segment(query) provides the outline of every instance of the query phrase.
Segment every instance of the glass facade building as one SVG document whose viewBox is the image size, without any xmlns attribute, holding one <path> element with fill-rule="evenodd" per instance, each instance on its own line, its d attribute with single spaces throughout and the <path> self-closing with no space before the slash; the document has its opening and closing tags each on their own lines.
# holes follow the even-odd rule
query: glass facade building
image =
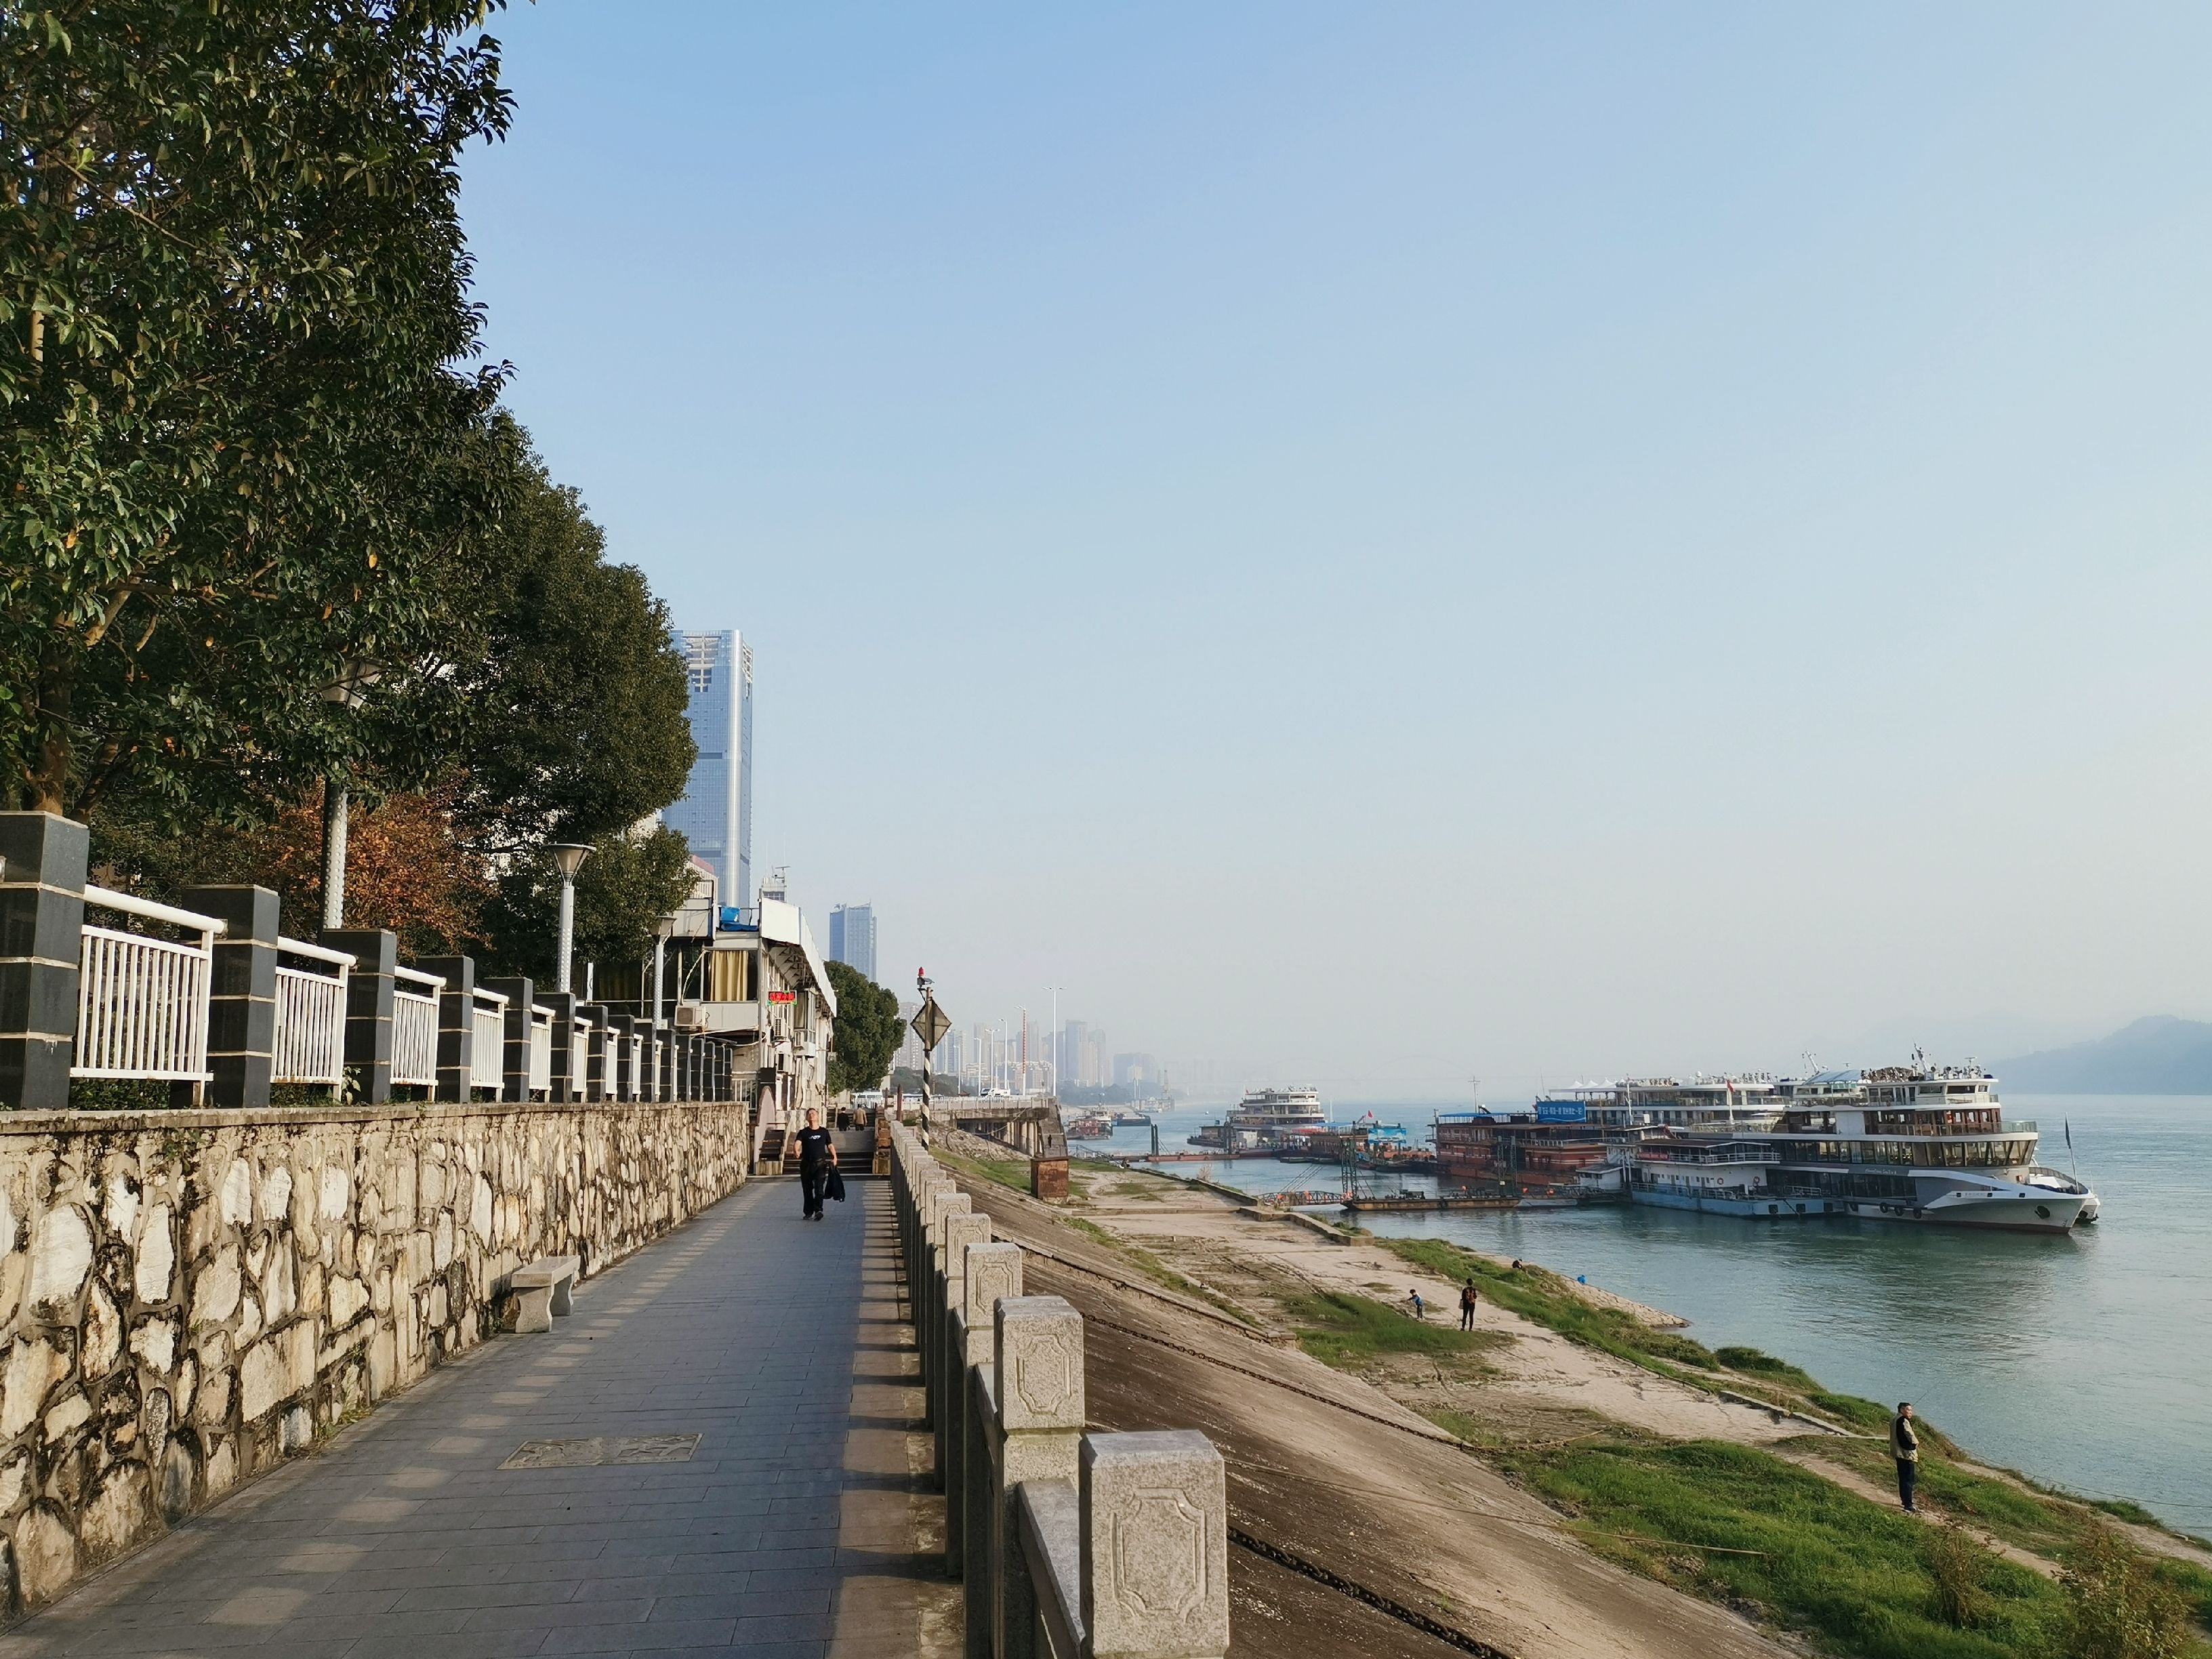
<svg viewBox="0 0 2212 1659">
<path fill-rule="evenodd" d="M 871 981 L 877 981 L 877 932 L 872 905 L 841 905 L 833 908 L 830 921 L 829 959 L 842 962 L 855 969 Z"/>
<path fill-rule="evenodd" d="M 751 868 L 751 816 L 752 662 L 750 649 L 737 631 L 680 633 L 676 639 L 686 659 L 689 690 L 687 717 L 698 752 L 683 798 L 663 812 L 665 822 L 685 836 L 693 854 L 715 868 L 720 905 L 749 908 L 754 904 Z"/>
</svg>

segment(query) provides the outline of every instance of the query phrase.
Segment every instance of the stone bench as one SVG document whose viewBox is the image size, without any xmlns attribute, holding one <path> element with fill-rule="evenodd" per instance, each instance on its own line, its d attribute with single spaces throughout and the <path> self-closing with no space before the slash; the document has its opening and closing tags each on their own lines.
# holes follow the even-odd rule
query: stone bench
<svg viewBox="0 0 2212 1659">
<path fill-rule="evenodd" d="M 517 1333 L 544 1333 L 551 1331 L 553 1316 L 568 1316 L 573 1312 L 572 1292 L 580 1266 L 580 1257 L 569 1255 L 541 1259 L 514 1270 L 509 1277 L 509 1287 L 519 1297 L 516 1327 Z"/>
</svg>

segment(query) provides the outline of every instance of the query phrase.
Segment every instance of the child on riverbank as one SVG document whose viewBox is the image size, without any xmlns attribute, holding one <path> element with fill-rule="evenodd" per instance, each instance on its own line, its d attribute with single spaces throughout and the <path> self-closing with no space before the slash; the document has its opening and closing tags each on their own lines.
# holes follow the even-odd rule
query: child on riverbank
<svg viewBox="0 0 2212 1659">
<path fill-rule="evenodd" d="M 1425 1304 L 1417 1286 L 1409 1291 L 1407 1300 L 1411 1315 L 1418 1320 L 1425 1321 Z"/>
</svg>

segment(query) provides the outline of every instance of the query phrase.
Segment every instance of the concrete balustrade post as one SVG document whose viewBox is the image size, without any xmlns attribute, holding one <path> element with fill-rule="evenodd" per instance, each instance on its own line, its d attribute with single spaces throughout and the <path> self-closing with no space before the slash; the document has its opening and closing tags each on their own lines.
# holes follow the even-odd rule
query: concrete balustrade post
<svg viewBox="0 0 2212 1659">
<path fill-rule="evenodd" d="M 0 1107 L 63 1110 L 70 1104 L 70 1074 L 75 1060 L 89 834 L 85 825 L 49 812 L 0 811 Z"/>
<path fill-rule="evenodd" d="M 988 1544 L 989 1572 L 994 1594 L 988 1620 L 997 1659 L 1035 1659 L 1037 1607 L 1019 1535 L 1018 1487 L 1029 1480 L 1075 1483 L 1085 1412 L 1083 1319 L 1077 1309 L 1057 1295 L 1001 1298 L 995 1308 L 994 1376 L 998 1443 Z"/>
<path fill-rule="evenodd" d="M 533 980 L 526 977 L 507 977 L 482 981 L 482 988 L 507 997 L 502 1028 L 500 1100 L 511 1102 L 526 1101 L 531 1097 L 529 1075 Z"/>
<path fill-rule="evenodd" d="M 415 964 L 421 971 L 442 976 L 446 984 L 439 1000 L 439 1026 L 437 1055 L 437 1079 L 432 1097 L 441 1102 L 467 1102 L 471 1097 L 474 1035 L 474 994 L 477 982 L 475 961 L 465 955 L 426 958 Z"/>
<path fill-rule="evenodd" d="M 348 975 L 343 1054 L 345 1069 L 351 1073 L 357 1102 L 372 1104 L 387 1103 L 391 1098 L 398 941 L 395 933 L 388 930 L 325 929 L 318 941 L 327 948 L 348 952 L 355 957 L 355 967 Z"/>
<path fill-rule="evenodd" d="M 227 923 L 227 932 L 215 939 L 212 951 L 204 1102 L 210 1106 L 262 1109 L 270 1103 L 274 1065 L 279 899 L 272 890 L 252 884 L 222 884 L 190 888 L 179 899 L 183 908 L 218 918 Z M 188 1098 L 193 1091 L 190 1085 L 179 1085 L 177 1093 Z"/>
<path fill-rule="evenodd" d="M 1019 1245 L 1009 1242 L 972 1243 L 964 1254 L 961 1304 L 953 1323 L 961 1360 L 951 1413 L 961 1424 L 959 1458 L 947 1471 L 947 1557 L 951 1563 L 957 1546 L 964 1583 L 968 1656 L 972 1659 L 989 1659 L 994 1597 L 989 1559 L 990 1520 L 995 1495 L 991 1405 L 995 1363 L 996 1310 L 1000 1302 L 1023 1295 L 1023 1255 Z"/>
<path fill-rule="evenodd" d="M 963 1401 L 967 1365 L 967 1346 L 960 1322 L 965 1288 L 965 1259 L 970 1249 L 989 1242 L 993 1233 L 989 1217 L 970 1212 L 948 1213 L 943 1224 L 945 1269 L 939 1291 L 943 1306 L 935 1311 L 943 1336 L 938 1379 L 938 1396 L 943 1407 L 935 1422 L 936 1464 L 947 1499 L 946 1565 L 948 1572 L 957 1577 L 962 1571 L 961 1543 L 953 1519 L 961 1501 L 964 1449 Z"/>
<path fill-rule="evenodd" d="M 1222 1659 L 1230 1640 L 1224 1464 L 1206 1436 L 1194 1431 L 1091 1435 L 1082 1442 L 1079 1485 L 1081 1609 L 1089 1659 Z"/>
<path fill-rule="evenodd" d="M 927 1212 L 924 1250 L 925 1273 L 923 1287 L 914 1300 L 913 1315 L 918 1327 L 926 1322 L 930 1334 L 927 1352 L 926 1394 L 929 1424 L 940 1437 L 945 1402 L 944 1395 L 945 1314 L 947 1302 L 946 1224 L 951 1216 L 970 1212 L 971 1200 L 948 1183 L 933 1192 Z M 943 1473 L 941 1462 L 935 1472 L 941 1478 Z"/>
</svg>

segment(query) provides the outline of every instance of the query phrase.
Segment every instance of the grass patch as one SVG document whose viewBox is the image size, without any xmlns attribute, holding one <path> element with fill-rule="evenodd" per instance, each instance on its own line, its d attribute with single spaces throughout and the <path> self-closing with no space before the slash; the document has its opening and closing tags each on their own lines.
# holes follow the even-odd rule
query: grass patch
<svg viewBox="0 0 2212 1659">
<path fill-rule="evenodd" d="M 1458 1284 L 1474 1278 L 1479 1296 L 1582 1344 L 1673 1376 L 1680 1376 L 1680 1366 L 1714 1373 L 1720 1363 L 1703 1345 L 1673 1333 L 1652 1329 L 1623 1310 L 1595 1305 L 1575 1294 L 1565 1279 L 1547 1269 L 1525 1264 L 1516 1272 L 1441 1240 L 1389 1238 L 1376 1241 L 1401 1259 Z M 1684 1378 L 1700 1382 L 1711 1387 L 1710 1379 Z"/>
<path fill-rule="evenodd" d="M 1360 1370 L 1391 1354 L 1415 1354 L 1434 1357 L 1458 1357 L 1475 1354 L 1497 1344 L 1495 1334 L 1462 1332 L 1453 1323 L 1423 1322 L 1369 1297 L 1340 1292 L 1322 1292 L 1293 1299 L 1285 1305 L 1302 1347 L 1310 1354 L 1338 1369 Z"/>
<path fill-rule="evenodd" d="M 936 1150 L 932 1153 L 939 1162 L 948 1164 L 973 1176 L 1024 1194 L 1030 1191 L 1030 1164 L 1026 1160 L 1000 1160 L 970 1157 L 942 1150 Z"/>
<path fill-rule="evenodd" d="M 1754 1347 L 1731 1346 L 1715 1350 L 1714 1356 L 1719 1364 L 1728 1369 L 1808 1394 L 1820 1389 L 1818 1382 L 1800 1368 Z"/>
<path fill-rule="evenodd" d="M 1614 1441 L 1547 1451 L 1505 1452 L 1499 1461 L 1571 1516 L 1576 1529 L 1593 1548 L 1662 1581 L 1809 1637 L 1825 1650 L 1877 1659 L 2004 1659 L 2008 1656 L 2055 1653 L 2067 1620 L 2064 1595 L 2039 1575 L 1984 1551 L 1959 1560 L 1960 1540 L 1837 1488 L 1833 1484 L 1762 1451 L 1717 1441 L 1653 1446 Z M 1954 1626 L 1945 1614 L 1972 1613 L 1972 1626 Z"/>
<path fill-rule="evenodd" d="M 1250 1312 L 1215 1291 L 1191 1279 L 1164 1263 L 1149 1251 L 1112 1235 L 1098 1224 L 1079 1217 L 1064 1216 L 1060 1218 L 1066 1225 L 1094 1241 L 1162 1286 L 1217 1309 L 1243 1324 L 1260 1329 L 1260 1323 Z"/>
</svg>

